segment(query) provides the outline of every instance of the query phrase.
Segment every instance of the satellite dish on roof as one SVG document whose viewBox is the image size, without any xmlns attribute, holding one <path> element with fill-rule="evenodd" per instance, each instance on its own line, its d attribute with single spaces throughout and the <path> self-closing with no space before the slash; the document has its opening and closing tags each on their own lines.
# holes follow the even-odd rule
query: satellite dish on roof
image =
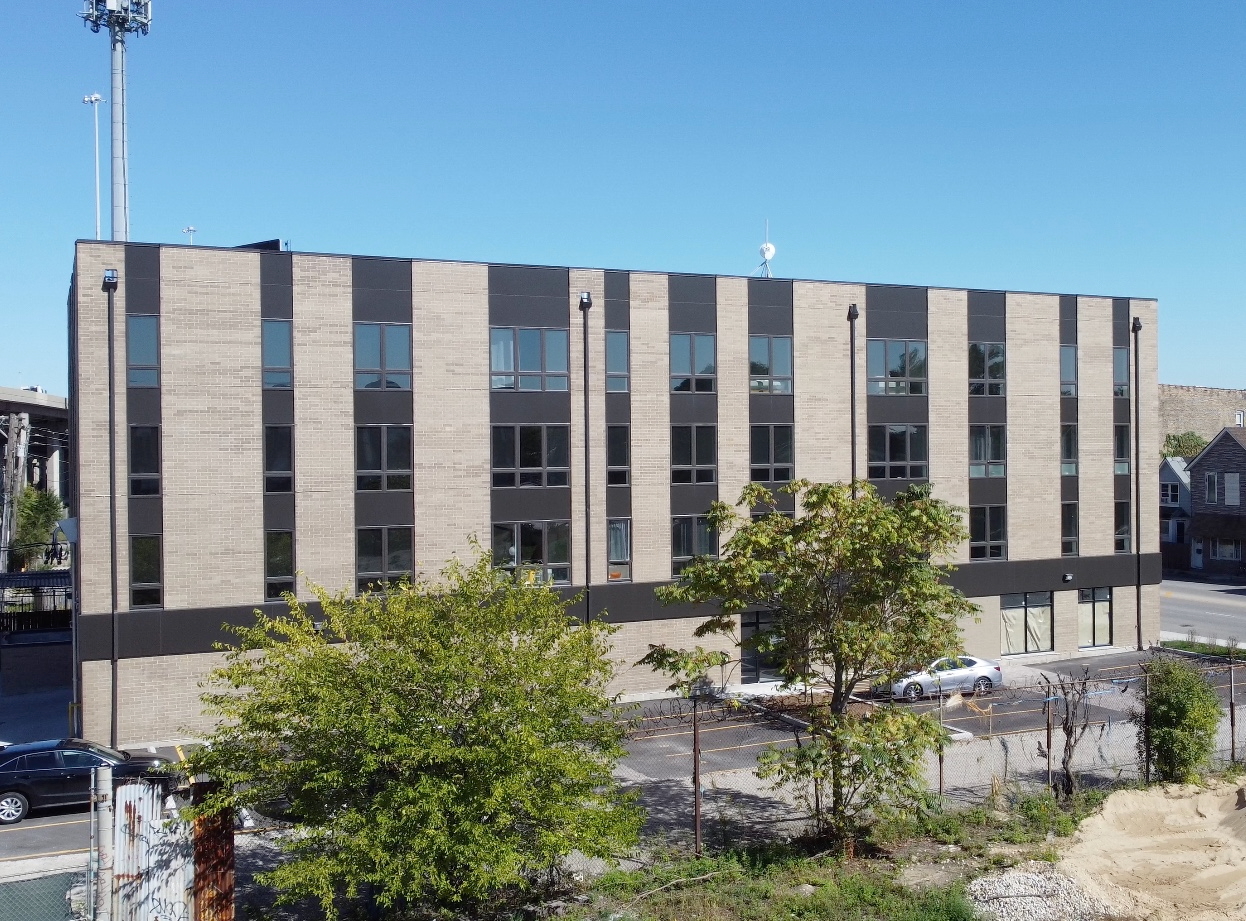
<svg viewBox="0 0 1246 921">
<path fill-rule="evenodd" d="M 763 277 L 768 278 L 773 277 L 770 266 L 770 262 L 773 258 L 776 252 L 775 246 L 769 241 L 768 228 L 768 219 L 765 226 L 765 241 L 759 249 L 760 254 L 763 260 L 753 274 L 757 277 Z"/>
</svg>

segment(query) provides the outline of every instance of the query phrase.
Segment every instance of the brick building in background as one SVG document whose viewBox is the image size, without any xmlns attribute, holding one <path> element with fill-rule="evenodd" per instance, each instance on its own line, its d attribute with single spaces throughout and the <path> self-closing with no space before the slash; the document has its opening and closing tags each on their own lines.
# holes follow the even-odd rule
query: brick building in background
<svg viewBox="0 0 1246 921">
<path fill-rule="evenodd" d="M 1224 427 L 1246 427 L 1246 390 L 1159 384 L 1159 401 L 1161 437 L 1171 434 L 1176 435 L 1192 431 L 1209 441 Z"/>
<path fill-rule="evenodd" d="M 72 387 L 81 545 L 79 646 L 86 736 L 108 737 L 111 660 L 116 655 L 119 742 L 169 737 L 200 722 L 197 681 L 218 661 L 222 624 L 244 622 L 295 583 L 294 572 L 336 591 L 439 566 L 477 536 L 501 565 L 532 564 L 571 590 L 584 583 L 586 545 L 590 546 L 594 612 L 616 623 L 617 690 L 633 694 L 658 693 L 669 680 L 632 665 L 654 642 L 689 644 L 704 612 L 660 606 L 652 593 L 694 555 L 718 549 L 702 518 L 713 499 L 734 500 L 749 480 L 849 480 L 851 406 L 858 408 L 860 474 L 890 496 L 913 481 L 932 483 L 936 495 L 969 509 L 971 540 L 959 550 L 953 582 L 981 607 L 981 618 L 962 625 L 968 652 L 1030 661 L 1158 640 L 1158 406 L 1155 301 L 1097 297 L 393 259 L 83 241 L 77 247 L 71 304 Z M 1134 469 L 1131 319 L 1141 318 L 1141 471 Z M 110 521 L 108 318 L 114 311 L 116 520 Z M 591 517 L 585 509 L 582 322 L 588 322 Z M 848 307 L 857 304 L 856 395 L 850 391 Z M 759 678 L 759 663 L 745 662 L 736 680 Z M 1138 564 L 1144 585 L 1141 620 L 1134 596 Z M 105 270 L 116 270 L 115 292 L 104 285 Z"/>
</svg>

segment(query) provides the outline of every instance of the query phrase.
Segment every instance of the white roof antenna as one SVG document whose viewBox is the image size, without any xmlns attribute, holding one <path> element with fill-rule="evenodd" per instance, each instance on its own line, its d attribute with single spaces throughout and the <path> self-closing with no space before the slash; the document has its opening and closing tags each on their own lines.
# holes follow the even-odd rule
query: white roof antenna
<svg viewBox="0 0 1246 921">
<path fill-rule="evenodd" d="M 775 246 L 769 241 L 768 218 L 765 223 L 765 241 L 759 249 L 760 254 L 763 260 L 761 264 L 755 270 L 753 274 L 756 277 L 773 278 L 770 263 L 774 256 L 776 251 Z"/>
</svg>

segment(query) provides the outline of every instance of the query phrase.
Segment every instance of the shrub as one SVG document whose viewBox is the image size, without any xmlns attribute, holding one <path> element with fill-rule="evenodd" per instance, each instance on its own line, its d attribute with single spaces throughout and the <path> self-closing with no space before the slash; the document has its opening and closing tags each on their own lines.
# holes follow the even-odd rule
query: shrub
<svg viewBox="0 0 1246 921">
<path fill-rule="evenodd" d="M 1156 777 L 1164 782 L 1190 782 L 1196 780 L 1200 769 L 1210 763 L 1214 748 L 1216 732 L 1221 716 L 1221 704 L 1216 692 L 1200 672 L 1183 660 L 1156 658 L 1145 666 L 1147 678 L 1143 700 L 1143 709 L 1133 716 L 1142 729 L 1143 757 L 1148 758 Z"/>
</svg>

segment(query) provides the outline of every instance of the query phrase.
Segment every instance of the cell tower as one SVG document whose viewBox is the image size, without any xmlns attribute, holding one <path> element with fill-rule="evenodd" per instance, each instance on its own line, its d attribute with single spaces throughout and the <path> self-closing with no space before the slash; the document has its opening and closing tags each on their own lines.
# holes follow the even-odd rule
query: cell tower
<svg viewBox="0 0 1246 921">
<path fill-rule="evenodd" d="M 128 160 L 128 129 L 125 62 L 127 33 L 148 34 L 151 18 L 151 0 L 84 0 L 84 10 L 79 15 L 94 33 L 106 29 L 110 35 L 112 72 L 111 114 L 111 218 L 112 222 L 111 237 L 113 241 L 129 241 Z"/>
<path fill-rule="evenodd" d="M 763 260 L 754 272 L 754 277 L 773 278 L 770 263 L 776 252 L 776 248 L 769 242 L 768 225 L 768 219 L 766 222 L 765 241 L 759 249 L 761 255 Z"/>
</svg>

